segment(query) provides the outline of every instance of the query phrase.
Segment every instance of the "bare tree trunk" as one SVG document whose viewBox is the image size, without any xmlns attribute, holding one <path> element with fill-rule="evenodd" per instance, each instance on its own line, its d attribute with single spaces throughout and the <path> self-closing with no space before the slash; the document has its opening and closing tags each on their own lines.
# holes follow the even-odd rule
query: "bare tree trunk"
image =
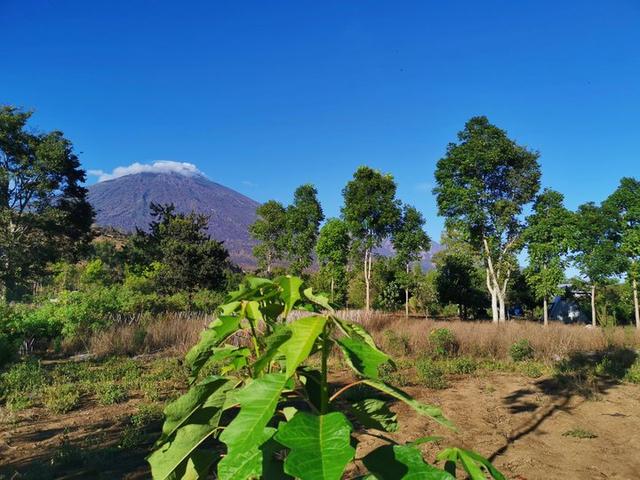
<svg viewBox="0 0 640 480">
<path fill-rule="evenodd" d="M 371 251 L 368 249 L 365 250 L 364 267 L 364 275 L 366 295 L 365 309 L 368 313 L 370 310 L 370 286 L 371 264 Z"/>
<path fill-rule="evenodd" d="M 632 283 L 634 303 L 635 319 L 636 324 L 636 328 L 640 329 L 640 309 L 638 297 L 637 280 L 633 279 Z"/>
<path fill-rule="evenodd" d="M 332 274 L 331 281 L 331 301 L 334 302 L 334 283 L 335 283 L 333 275 Z"/>
<path fill-rule="evenodd" d="M 501 323 L 505 323 L 506 321 L 506 311 L 505 300 L 505 296 L 503 292 L 499 292 L 497 296 L 498 300 L 499 312 L 499 322 Z"/>
<path fill-rule="evenodd" d="M 591 306 L 592 320 L 592 324 L 595 328 L 596 324 L 596 310 L 595 303 L 596 287 L 594 283 L 591 288 Z"/>
<path fill-rule="evenodd" d="M 492 284 L 490 272 L 487 268 L 486 273 L 486 282 L 488 290 L 491 296 L 492 314 L 492 319 L 494 323 L 498 323 L 499 319 L 498 310 L 497 291 Z"/>
<path fill-rule="evenodd" d="M 543 311 L 544 325 L 547 326 L 548 324 L 548 313 L 547 298 L 545 295 L 543 298 Z"/>
</svg>

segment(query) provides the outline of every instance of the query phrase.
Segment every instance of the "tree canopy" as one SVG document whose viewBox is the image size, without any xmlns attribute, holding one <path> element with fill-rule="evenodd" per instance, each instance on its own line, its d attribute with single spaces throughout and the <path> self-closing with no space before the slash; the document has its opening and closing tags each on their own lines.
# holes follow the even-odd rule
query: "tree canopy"
<svg viewBox="0 0 640 480">
<path fill-rule="evenodd" d="M 71 143 L 59 130 L 46 133 L 34 133 L 26 127 L 32 114 L 10 106 L 1 106 L 0 111 L 0 266 L 0 280 L 4 295 L 9 298 L 18 295 L 27 284 L 41 276 L 47 263 L 64 256 L 74 258 L 87 243 L 94 213 L 86 198 L 86 190 L 82 185 L 86 177 Z"/>
</svg>

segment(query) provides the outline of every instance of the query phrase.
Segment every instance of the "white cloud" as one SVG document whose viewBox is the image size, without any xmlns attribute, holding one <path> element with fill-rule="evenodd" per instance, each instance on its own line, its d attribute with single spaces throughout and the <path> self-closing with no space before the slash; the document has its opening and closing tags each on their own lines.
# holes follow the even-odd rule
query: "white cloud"
<svg viewBox="0 0 640 480">
<path fill-rule="evenodd" d="M 179 162 L 167 160 L 159 160 L 150 164 L 134 163 L 128 166 L 123 166 L 117 167 L 110 173 L 100 170 L 88 170 L 88 175 L 97 176 L 99 182 L 113 179 L 127 175 L 145 172 L 156 173 L 175 173 L 187 176 L 205 176 L 194 164 L 185 162 Z"/>
</svg>

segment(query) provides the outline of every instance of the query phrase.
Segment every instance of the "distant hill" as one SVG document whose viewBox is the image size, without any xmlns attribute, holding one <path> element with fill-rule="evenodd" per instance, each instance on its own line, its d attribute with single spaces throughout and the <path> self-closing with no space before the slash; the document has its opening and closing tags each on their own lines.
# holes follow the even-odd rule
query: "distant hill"
<svg viewBox="0 0 640 480">
<path fill-rule="evenodd" d="M 229 188 L 211 181 L 200 175 L 185 175 L 171 172 L 163 173 L 144 172 L 123 176 L 89 186 L 88 199 L 96 211 L 96 225 L 103 227 L 111 227 L 127 232 L 134 232 L 136 227 L 146 230 L 151 220 L 149 205 L 153 202 L 161 204 L 173 203 L 178 211 L 186 213 L 193 211 L 210 216 L 208 231 L 212 237 L 224 243 L 234 261 L 243 266 L 254 266 L 255 262 L 251 252 L 255 243 L 248 233 L 248 227 L 256 220 L 256 209 L 259 203 Z"/>
<path fill-rule="evenodd" d="M 100 227 L 110 227 L 125 232 L 134 232 L 136 227 L 146 231 L 151 220 L 150 205 L 153 202 L 161 204 L 173 203 L 179 212 L 188 213 L 192 211 L 210 216 L 208 232 L 213 238 L 223 241 L 234 262 L 244 267 L 255 267 L 256 263 L 251 252 L 256 242 L 249 235 L 248 228 L 256 220 L 256 209 L 259 203 L 229 188 L 209 180 L 201 175 L 188 175 L 172 172 L 143 172 L 128 175 L 97 183 L 89 187 L 88 199 L 96 211 L 96 224 Z M 434 268 L 431 262 L 431 255 L 442 248 L 439 244 L 432 242 L 432 250 L 424 254 L 421 263 L 424 269 Z M 386 241 L 376 253 L 386 256 L 394 255 L 390 241 Z"/>
</svg>

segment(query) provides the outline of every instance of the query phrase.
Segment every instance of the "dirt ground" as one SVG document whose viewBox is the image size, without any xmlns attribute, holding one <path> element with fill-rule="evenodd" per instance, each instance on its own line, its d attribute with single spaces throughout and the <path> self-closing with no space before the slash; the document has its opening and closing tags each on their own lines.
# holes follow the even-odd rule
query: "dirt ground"
<svg viewBox="0 0 640 480">
<path fill-rule="evenodd" d="M 441 435 L 445 437 L 440 446 L 450 445 L 471 448 L 488 457 L 510 479 L 526 480 L 605 479 L 627 480 L 640 479 L 640 456 L 636 453 L 640 442 L 640 385 L 601 384 L 595 397 L 586 399 L 567 388 L 561 388 L 551 379 L 531 379 L 513 374 L 490 374 L 454 379 L 448 389 L 437 391 L 407 386 L 407 391 L 420 400 L 439 405 L 459 429 L 459 433 L 452 433 L 428 420 L 417 416 L 403 404 L 393 405 L 401 424 L 400 433 L 390 435 L 399 441 L 407 441 L 428 435 Z M 151 432 L 148 442 L 140 448 L 123 450 L 115 448 L 120 440 L 127 416 L 135 412 L 139 399 L 133 399 L 126 403 L 109 407 L 87 408 L 54 417 L 36 409 L 22 413 L 16 418 L 4 418 L 0 426 L 0 478 L 25 478 L 20 476 L 12 477 L 17 472 L 33 471 L 29 478 L 45 478 L 35 472 L 45 472 L 56 464 L 65 472 L 52 478 L 120 478 L 127 479 L 150 478 L 144 460 L 155 433 Z M 381 440 L 361 432 L 358 458 L 379 444 Z M 578 428 L 593 434 L 596 438 L 580 438 L 563 434 Z M 433 459 L 439 447 L 432 444 L 425 444 L 426 459 Z M 82 459 L 74 446 L 82 445 Z"/>
</svg>

